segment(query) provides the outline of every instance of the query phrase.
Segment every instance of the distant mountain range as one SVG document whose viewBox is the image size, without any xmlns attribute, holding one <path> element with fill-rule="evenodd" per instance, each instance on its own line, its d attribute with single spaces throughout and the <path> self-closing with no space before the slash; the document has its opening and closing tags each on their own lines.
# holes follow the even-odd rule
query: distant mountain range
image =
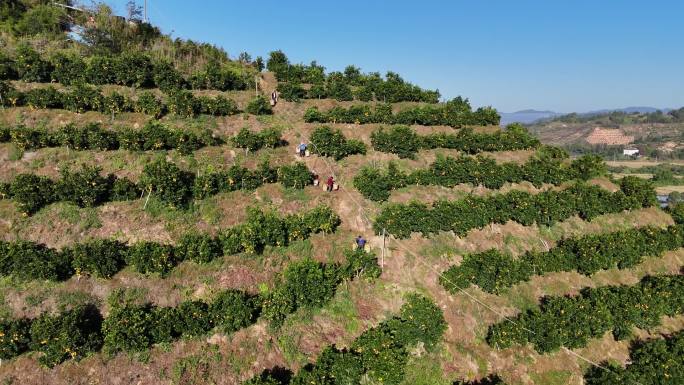
<svg viewBox="0 0 684 385">
<path fill-rule="evenodd" d="M 533 123 L 540 120 L 548 119 L 567 114 L 565 113 L 550 111 L 542 111 L 531 109 L 528 109 L 510 113 L 500 113 L 501 117 L 501 124 L 504 125 L 516 122 L 526 124 Z M 660 109 L 652 107 L 629 107 L 618 109 L 606 109 L 577 113 L 582 116 L 597 115 L 618 111 L 628 113 L 632 113 L 636 112 L 641 113 L 651 113 L 660 110 L 666 113 L 672 110 L 669 108 L 664 108 Z"/>
</svg>

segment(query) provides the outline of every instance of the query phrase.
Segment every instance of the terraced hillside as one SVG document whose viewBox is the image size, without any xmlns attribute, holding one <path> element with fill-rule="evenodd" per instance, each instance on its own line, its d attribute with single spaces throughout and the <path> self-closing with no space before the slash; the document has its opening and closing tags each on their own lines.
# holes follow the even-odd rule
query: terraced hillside
<svg viewBox="0 0 684 385">
<path fill-rule="evenodd" d="M 396 74 L 328 73 L 316 66 L 291 65 L 283 52 L 273 51 L 262 72 L 258 62 L 240 63 L 228 60 L 204 69 L 202 60 L 177 60 L 164 79 L 177 79 L 173 87 L 161 81 L 158 45 L 135 46 L 139 61 L 151 63 L 143 84 L 92 84 L 92 78 L 79 78 L 74 85 L 26 75 L 29 68 L 49 67 L 52 55 L 69 49 L 84 50 L 86 69 L 105 59 L 70 42 L 49 39 L 50 55 L 18 32 L 8 37 L 0 116 L 0 379 L 7 384 L 442 384 L 470 383 L 555 384 L 644 383 L 648 373 L 676 384 L 684 380 L 680 361 L 684 303 L 684 213 L 681 206 L 660 210 L 651 181 L 630 176 L 614 180 L 599 157 L 570 158 L 564 150 L 543 144 L 519 125 L 500 129 L 495 109 L 472 109 L 465 98 L 437 104 L 438 95 L 403 81 Z M 16 66 L 18 42 L 28 41 L 39 57 L 36 66 Z M 352 248 L 358 234 L 369 240 L 368 252 Z M 210 82 L 208 73 L 226 73 L 233 83 Z M 280 89 L 281 98 L 271 110 L 267 98 L 273 89 Z M 323 184 L 332 175 L 340 189 L 327 193 Z M 256 74 L 257 92 L 234 79 L 250 79 Z M 652 351 L 657 372 L 649 371 L 645 355 Z M 296 146 L 307 142 L 310 156 L 299 157 Z"/>
</svg>

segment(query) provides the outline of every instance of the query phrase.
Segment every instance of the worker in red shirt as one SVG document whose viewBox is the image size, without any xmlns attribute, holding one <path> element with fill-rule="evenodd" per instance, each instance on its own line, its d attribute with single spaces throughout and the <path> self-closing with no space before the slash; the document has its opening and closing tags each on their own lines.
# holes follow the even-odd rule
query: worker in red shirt
<svg viewBox="0 0 684 385">
<path fill-rule="evenodd" d="M 330 176 L 327 180 L 327 191 L 332 193 L 334 184 L 334 180 L 333 176 Z"/>
</svg>

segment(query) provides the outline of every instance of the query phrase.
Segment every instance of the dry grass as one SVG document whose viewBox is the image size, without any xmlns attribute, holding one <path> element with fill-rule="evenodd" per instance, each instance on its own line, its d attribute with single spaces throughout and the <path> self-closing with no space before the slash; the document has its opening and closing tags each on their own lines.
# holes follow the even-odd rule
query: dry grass
<svg viewBox="0 0 684 385">
<path fill-rule="evenodd" d="M 405 241 L 389 240 L 382 277 L 374 282 L 356 281 L 340 287 L 335 298 L 320 310 L 294 313 L 280 332 L 270 331 L 263 322 L 228 336 L 217 334 L 204 339 L 184 340 L 155 348 L 139 356 L 97 354 L 78 363 L 67 363 L 50 370 L 40 368 L 31 354 L 0 365 L 0 380 L 24 384 L 180 384 L 201 383 L 236 384 L 269 367 L 284 366 L 296 369 L 313 360 L 325 345 L 347 346 L 357 335 L 399 310 L 404 293 L 415 291 L 431 296 L 442 309 L 449 324 L 441 349 L 429 356 L 443 384 L 445 379 L 475 379 L 497 371 L 510 384 L 547 384 L 561 377 L 563 383 L 580 385 L 585 363 L 565 351 L 541 356 L 527 346 L 497 351 L 483 342 L 488 326 L 537 303 L 541 295 L 575 294 L 582 287 L 635 282 L 646 274 L 679 273 L 684 250 L 667 253 L 663 258 L 650 258 L 633 269 L 603 271 L 589 278 L 572 272 L 549 274 L 518 285 L 498 297 L 473 288 L 452 296 L 438 284 L 439 274 L 466 254 L 496 247 L 516 256 L 528 250 L 545 250 L 562 238 L 648 225 L 663 226 L 673 223 L 671 217 L 657 208 L 601 216 L 588 223 L 575 217 L 550 227 L 524 226 L 512 222 L 472 231 L 460 238 L 448 232 L 428 238 L 417 236 Z M 324 176 L 334 172 L 342 190 L 330 194 L 312 186 L 294 193 L 276 184 L 263 186 L 253 192 L 223 193 L 200 202 L 190 211 L 168 210 L 153 202 L 144 210 L 142 200 L 106 204 L 94 209 L 79 209 L 65 203 L 53 204 L 31 217 L 20 216 L 13 202 L 0 200 L 0 239 L 32 239 L 58 248 L 93 237 L 110 237 L 129 242 L 153 240 L 173 243 L 184 231 L 197 230 L 213 234 L 244 220 L 246 206 L 271 207 L 282 213 L 294 213 L 322 203 L 330 205 L 342 218 L 341 228 L 335 235 L 320 234 L 286 248 L 274 248 L 259 256 L 227 256 L 204 266 L 186 262 L 177 267 L 168 278 L 145 277 L 127 268 L 109 281 L 84 277 L 53 284 L 42 282 L 21 283 L 0 279 L 0 291 L 7 311 L 16 316 L 32 316 L 55 309 L 66 300 L 89 298 L 98 302 L 106 313 L 106 297 L 116 288 L 136 289 L 142 299 L 167 307 L 189 298 L 208 298 L 221 289 L 238 288 L 257 293 L 262 285 L 272 285 L 275 276 L 290 262 L 309 256 L 321 261 L 342 261 L 342 253 L 356 234 L 366 234 L 375 250 L 380 251 L 382 237 L 372 236 L 370 220 L 382 205 L 367 201 L 352 187 L 352 177 L 366 164 L 382 166 L 394 160 L 405 170 L 428 166 L 438 154 L 459 155 L 456 151 L 440 150 L 421 151 L 415 160 L 400 160 L 394 155 L 369 150 L 366 156 L 352 156 L 338 162 L 314 156 L 303 159 L 309 168 Z M 353 104 L 328 100 L 307 100 L 299 103 L 279 102 L 272 117 L 241 116 L 180 119 L 170 116 L 161 119 L 172 127 L 208 128 L 218 135 L 231 136 L 244 126 L 256 131 L 269 127 L 281 128 L 289 147 L 247 154 L 228 145 L 202 149 L 191 156 L 180 156 L 173 151 L 164 154 L 191 171 L 220 168 L 239 162 L 251 168 L 267 156 L 274 165 L 296 161 L 292 146 L 302 138 L 308 138 L 318 125 L 301 122 L 304 111 L 311 105 L 322 109 Z M 60 168 L 84 163 L 102 166 L 104 171 L 137 180 L 145 164 L 158 154 L 121 151 L 103 152 L 94 151 L 74 152 L 59 148 L 28 152 L 13 161 L 11 144 L 0 144 L 0 181 L 26 171 L 56 177 Z M 0 111 L 0 124 L 44 125 L 55 128 L 70 122 L 101 122 L 105 127 L 140 126 L 149 118 L 141 114 L 123 114 L 113 118 L 96 113 L 75 114 L 66 111 L 13 108 Z M 463 185 L 450 189 L 434 186 L 412 186 L 392 193 L 391 201 L 458 199 L 466 194 L 488 195 L 517 189 L 536 193 L 554 186 L 535 188 L 526 182 L 495 191 Z M 607 335 L 578 352 L 597 362 L 609 358 L 626 362 L 628 342 L 615 342 Z M 370 133 L 381 125 L 330 124 L 348 136 L 370 144 Z M 499 162 L 524 162 L 532 155 L 531 151 L 487 153 Z M 650 333 L 683 329 L 684 317 L 674 317 Z M 243 105 L 253 96 L 253 91 L 225 93 Z M 418 133 L 455 132 L 451 127 L 416 127 Z M 583 133 L 559 128 L 555 134 L 572 141 Z M 606 179 L 597 179 L 590 182 L 612 191 L 618 187 Z M 636 167 L 655 163 L 639 161 L 608 163 Z M 268 73 L 262 82 L 267 92 L 275 83 Z M 134 95 L 134 90 L 106 87 Z M 482 127 L 478 131 L 493 131 L 496 127 Z M 413 104 L 403 102 L 397 109 Z"/>
</svg>

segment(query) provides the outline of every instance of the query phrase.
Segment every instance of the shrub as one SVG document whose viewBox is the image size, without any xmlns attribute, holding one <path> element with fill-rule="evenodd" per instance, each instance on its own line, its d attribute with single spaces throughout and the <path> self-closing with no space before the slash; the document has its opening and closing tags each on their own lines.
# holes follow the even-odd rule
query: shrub
<svg viewBox="0 0 684 385">
<path fill-rule="evenodd" d="M 86 64 L 78 55 L 66 55 L 62 53 L 58 53 L 53 57 L 52 62 L 53 70 L 51 74 L 52 80 L 56 81 L 64 85 L 69 85 L 85 81 L 86 69 Z"/>
<path fill-rule="evenodd" d="M 374 110 L 367 106 L 352 106 L 347 109 L 340 107 L 335 107 L 327 111 L 322 112 L 313 107 L 306 111 L 304 116 L 305 122 L 361 124 L 377 123 L 411 125 L 416 124 L 431 126 L 440 125 L 445 125 L 459 128 L 467 126 L 498 125 L 500 121 L 500 116 L 493 108 L 487 107 L 472 111 L 470 104 L 467 100 L 459 97 L 444 104 L 410 107 L 393 114 L 390 105 L 384 104 L 377 105 Z"/>
<path fill-rule="evenodd" d="M 222 255 L 222 250 L 221 245 L 218 240 L 206 234 L 186 234 L 181 237 L 174 251 L 178 259 L 183 260 L 190 260 L 197 263 L 206 263 Z"/>
<path fill-rule="evenodd" d="M 587 385 L 618 385 L 632 382 L 637 383 L 646 383 L 656 381 L 668 382 L 668 378 L 674 385 L 684 377 L 684 367 L 681 358 L 684 354 L 684 333 L 679 331 L 663 337 L 646 340 L 638 340 L 631 344 L 630 355 L 627 366 L 623 367 L 614 363 L 605 362 L 600 366 L 590 367 L 584 375 L 584 380 Z"/>
<path fill-rule="evenodd" d="M 72 124 L 69 124 L 56 130 L 53 136 L 55 143 L 61 146 L 65 146 L 75 150 L 86 150 L 90 149 L 105 150 L 113 150 L 118 148 L 119 144 L 117 136 L 114 132 L 102 129 L 98 123 L 92 123 L 82 127 L 77 127 Z M 49 143 L 51 146 L 53 143 Z"/>
<path fill-rule="evenodd" d="M 206 97 L 201 97 L 197 98 L 199 106 L 199 112 L 205 114 L 217 116 L 224 116 L 233 115 L 238 112 L 238 108 L 236 103 L 231 99 L 226 98 L 221 95 L 219 95 L 214 98 Z"/>
<path fill-rule="evenodd" d="M 137 100 L 134 105 L 135 112 L 144 113 L 142 114 L 151 115 L 156 118 L 160 117 L 165 113 L 164 109 L 165 107 L 161 100 L 160 100 L 150 91 L 144 91 L 139 95 Z"/>
<path fill-rule="evenodd" d="M 209 312 L 209 308 L 207 304 L 201 301 L 184 301 L 177 307 L 176 311 L 179 322 L 176 326 L 176 332 L 186 336 L 198 336 L 206 333 L 214 327 Z"/>
<path fill-rule="evenodd" d="M 41 59 L 40 55 L 27 44 L 22 44 L 17 47 L 15 62 L 15 68 L 21 80 L 28 82 L 50 82 L 50 75 L 52 71 L 52 67 L 50 63 Z"/>
<path fill-rule="evenodd" d="M 46 128 L 30 128 L 23 126 L 18 126 L 10 129 L 9 131 L 12 142 L 18 147 L 23 150 L 29 150 L 52 146 L 54 142 L 53 138 Z"/>
<path fill-rule="evenodd" d="M 82 84 L 78 84 L 72 88 L 70 92 L 63 93 L 63 99 L 62 97 L 64 108 L 73 112 L 82 113 L 88 111 L 101 111 L 103 104 L 103 96 L 99 90 L 90 86 Z"/>
<path fill-rule="evenodd" d="M 18 319 L 6 319 L 0 320 L 0 359 L 11 359 L 29 350 L 31 320 L 24 318 Z"/>
<path fill-rule="evenodd" d="M 103 343 L 102 330 L 102 316 L 94 305 L 79 305 L 74 308 L 56 316 L 44 314 L 39 317 L 32 323 L 30 331 L 33 349 L 44 353 L 38 360 L 44 365 L 51 367 L 69 359 L 79 360 L 92 352 L 99 350 Z"/>
<path fill-rule="evenodd" d="M 32 174 L 18 174 L 10 185 L 10 192 L 14 200 L 18 202 L 20 210 L 26 214 L 32 214 L 36 212 L 41 208 L 55 201 L 56 197 L 54 182 L 46 177 L 37 176 Z"/>
<path fill-rule="evenodd" d="M 117 57 L 113 61 L 113 71 L 115 75 L 115 82 L 118 84 L 137 88 L 144 87 L 148 87 L 153 84 L 152 75 L 154 69 L 150 59 L 145 55 L 138 53 L 126 53 Z"/>
<path fill-rule="evenodd" d="M 222 292 L 214 298 L 213 302 L 209 305 L 209 313 L 213 324 L 219 326 L 224 333 L 231 333 L 248 326 L 254 323 L 259 313 L 260 309 L 257 299 L 244 292 L 232 289 L 229 289 Z"/>
<path fill-rule="evenodd" d="M 532 309 L 519 315 L 513 322 L 498 323 L 490 326 L 487 338 L 488 343 L 499 348 L 505 348 L 517 344 L 532 343 L 537 351 L 541 353 L 553 352 L 562 346 L 572 349 L 584 347 L 590 338 L 602 337 L 607 331 L 612 331 L 615 338 L 624 339 L 629 337 L 633 327 L 650 328 L 659 324 L 663 315 L 672 316 L 684 312 L 684 276 L 646 276 L 635 286 L 611 286 L 596 288 L 584 288 L 577 297 L 546 297 L 539 308 Z"/>
<path fill-rule="evenodd" d="M 528 226 L 534 223 L 547 226 L 577 214 L 585 220 L 590 220 L 598 215 L 643 207 L 650 207 L 653 203 L 649 199 L 641 199 L 654 193 L 653 188 L 647 186 L 637 189 L 611 193 L 596 186 L 577 185 L 561 191 L 545 191 L 534 195 L 518 191 L 486 197 L 470 196 L 460 201 L 437 201 L 430 208 L 416 201 L 406 204 L 390 204 L 384 207 L 376 218 L 374 229 L 379 234 L 384 228 L 396 237 L 403 238 L 410 236 L 411 232 L 420 232 L 426 235 L 442 231 L 453 231 L 457 234 L 464 234 L 471 229 L 480 228 L 490 223 L 506 223 L 509 219 Z"/>
<path fill-rule="evenodd" d="M 248 128 L 244 127 L 231 139 L 232 143 L 237 147 L 241 148 L 245 148 L 251 151 L 256 151 L 264 147 L 270 148 L 274 148 L 280 145 L 283 141 L 281 138 L 281 132 L 276 129 L 265 129 L 256 133 L 251 132 Z"/>
<path fill-rule="evenodd" d="M 416 154 L 422 145 L 421 140 L 414 130 L 407 126 L 394 126 L 388 131 L 382 129 L 375 131 L 371 134 L 371 142 L 374 149 L 379 151 L 395 153 L 401 158 L 405 158 L 414 159 Z"/>
<path fill-rule="evenodd" d="M 334 130 L 327 126 L 322 126 L 315 129 L 311 135 L 310 140 L 313 146 L 313 152 L 325 156 L 330 156 L 338 160 L 345 158 L 347 156 L 357 154 L 366 154 L 366 145 L 359 141 L 346 139 L 340 130 Z"/>
<path fill-rule="evenodd" d="M 287 82 L 288 83 L 278 83 L 277 89 L 279 97 L 287 101 L 294 102 L 298 101 L 306 96 L 306 91 L 302 88 L 300 84 Z"/>
<path fill-rule="evenodd" d="M 166 93 L 172 92 L 176 90 L 183 89 L 187 87 L 186 81 L 178 71 L 177 72 L 172 63 L 166 62 L 159 62 L 154 64 L 153 77 L 154 84 L 163 92 Z"/>
<path fill-rule="evenodd" d="M 0 52 L 0 80 L 18 80 L 18 75 L 16 71 L 15 64 L 14 60 L 13 60 L 3 52 Z"/>
<path fill-rule="evenodd" d="M 127 264 L 134 266 L 137 271 L 143 274 L 158 273 L 163 277 L 167 275 L 176 265 L 179 258 L 175 255 L 173 246 L 167 245 L 163 245 L 153 242 L 142 241 L 135 244 L 129 247 L 126 257 Z"/>
<path fill-rule="evenodd" d="M 245 110 L 247 113 L 255 115 L 268 115 L 272 114 L 272 110 L 270 105 L 268 101 L 265 97 L 260 95 L 250 101 L 247 106 Z"/>
<path fill-rule="evenodd" d="M 48 248 L 43 244 L 39 244 L 27 241 L 18 241 L 10 243 L 4 243 L 4 247 L 0 247 L 4 252 L 5 259 L 2 263 L 2 274 L 12 274 L 22 280 L 50 280 L 55 281 L 65 279 L 72 275 L 70 256 L 68 253 L 61 253 L 53 249 Z"/>
<path fill-rule="evenodd" d="M 194 97 L 192 93 L 188 91 L 178 90 L 168 94 L 167 107 L 170 113 L 183 117 L 193 117 L 202 111 L 198 99 Z"/>
<path fill-rule="evenodd" d="M 88 83 L 97 85 L 114 84 L 116 80 L 116 76 L 114 59 L 112 57 L 104 56 L 92 56 L 87 64 L 85 75 Z"/>
<path fill-rule="evenodd" d="M 292 165 L 286 165 L 278 168 L 278 181 L 288 188 L 299 188 L 301 189 L 313 183 L 313 175 L 303 162 L 297 162 Z"/>
<path fill-rule="evenodd" d="M 151 335 L 153 320 L 149 306 L 140 306 L 129 304 L 112 306 L 110 313 L 103 323 L 102 330 L 104 337 L 104 347 L 107 352 L 114 353 L 121 351 L 142 351 L 146 349 L 154 342 Z"/>
<path fill-rule="evenodd" d="M 102 96 L 101 103 L 101 112 L 108 114 L 115 115 L 124 112 L 133 111 L 132 102 L 122 95 L 115 91 L 110 94 Z"/>
<path fill-rule="evenodd" d="M 116 178 L 112 184 L 110 192 L 109 199 L 113 201 L 120 201 L 133 200 L 139 198 L 141 194 L 141 192 L 137 185 L 133 182 L 127 179 Z"/>
<path fill-rule="evenodd" d="M 263 314 L 270 322 L 273 327 L 277 328 L 281 326 L 286 316 L 299 308 L 308 307 L 320 307 L 334 295 L 336 287 L 340 280 L 337 265 L 327 265 L 307 259 L 301 261 L 289 264 L 283 273 L 281 281 L 276 284 L 276 289 L 268 294 L 263 304 Z"/>
<path fill-rule="evenodd" d="M 110 278 L 119 271 L 124 266 L 127 250 L 127 246 L 123 243 L 115 240 L 97 239 L 75 245 L 67 251 L 71 254 L 72 261 L 72 265 L 77 274 L 83 272 L 89 273 L 97 277 L 104 278 Z"/>
<path fill-rule="evenodd" d="M 45 88 L 38 88 L 32 89 L 24 93 L 24 102 L 27 106 L 40 109 L 53 108 L 61 108 L 63 105 L 63 95 L 52 86 L 49 86 Z"/>
<path fill-rule="evenodd" d="M 61 170 L 61 179 L 56 183 L 55 188 L 56 196 L 58 200 L 73 202 L 81 207 L 92 207 L 100 204 L 108 200 L 110 191 L 112 184 L 112 179 L 100 175 L 101 168 L 94 166 L 88 166 L 84 164 L 81 170 L 73 172 L 68 169 Z"/>
<path fill-rule="evenodd" d="M 181 207 L 186 206 L 192 194 L 193 174 L 180 170 L 175 164 L 168 162 L 164 159 L 159 159 L 150 163 L 145 166 L 140 180 L 140 184 L 144 189 L 154 193 L 158 198 L 172 206 L 177 206 Z"/>
<path fill-rule="evenodd" d="M 680 248 L 684 242 L 684 231 L 678 224 L 662 229 L 647 227 L 560 240 L 555 247 L 545 252 L 528 252 L 516 259 L 492 249 L 481 253 L 466 255 L 460 265 L 452 267 L 443 274 L 440 280 L 443 286 L 453 292 L 475 283 L 486 292 L 497 293 L 519 282 L 528 280 L 532 275 L 553 272 L 575 270 L 584 275 L 591 275 L 598 271 L 617 267 L 623 269 L 632 267 L 639 263 L 647 256 L 657 256 L 668 250 Z"/>
<path fill-rule="evenodd" d="M 363 382 L 365 378 L 374 383 L 392 384 L 396 385 L 404 381 L 406 365 L 409 359 L 409 349 L 421 341 L 430 348 L 438 341 L 446 327 L 441 310 L 429 300 L 417 295 L 409 295 L 401 311 L 401 315 L 393 317 L 366 331 L 353 341 L 349 350 L 340 350 L 333 346 L 325 348 L 314 363 L 304 367 L 290 380 L 286 380 L 283 384 L 327 383 L 328 379 L 335 379 L 335 383 L 355 384 Z M 253 384 L 262 384 L 275 383 L 267 372 L 249 382 Z"/>
</svg>

